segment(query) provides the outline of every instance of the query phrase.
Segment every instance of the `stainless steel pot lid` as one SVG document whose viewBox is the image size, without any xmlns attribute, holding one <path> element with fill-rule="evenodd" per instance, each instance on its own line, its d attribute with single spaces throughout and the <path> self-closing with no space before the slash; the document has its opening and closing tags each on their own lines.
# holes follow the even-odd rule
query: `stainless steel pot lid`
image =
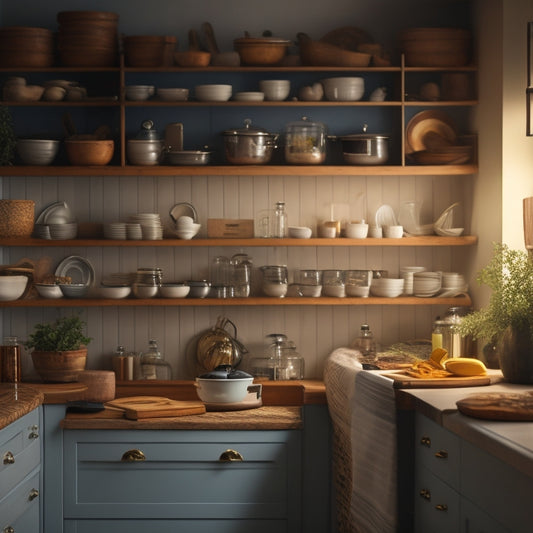
<svg viewBox="0 0 533 533">
<path fill-rule="evenodd" d="M 384 139 L 388 139 L 389 137 L 388 135 L 380 134 L 372 134 L 367 132 L 368 126 L 367 124 L 363 124 L 362 133 L 356 134 L 350 134 L 337 137 L 342 141 L 361 140 Z"/>
<path fill-rule="evenodd" d="M 251 119 L 244 119 L 244 126 L 245 127 L 241 128 L 223 131 L 223 135 L 228 136 L 236 136 L 240 135 L 251 136 L 275 136 L 275 134 L 272 134 L 263 128 L 251 126 L 252 122 Z"/>
</svg>

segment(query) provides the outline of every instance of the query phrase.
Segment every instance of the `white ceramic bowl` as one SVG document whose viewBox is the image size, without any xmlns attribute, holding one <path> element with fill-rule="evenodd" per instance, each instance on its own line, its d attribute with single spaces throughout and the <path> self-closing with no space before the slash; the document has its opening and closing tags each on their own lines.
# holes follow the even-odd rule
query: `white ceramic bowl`
<svg viewBox="0 0 533 533">
<path fill-rule="evenodd" d="M 48 226 L 51 239 L 56 240 L 60 240 L 73 239 L 77 237 L 78 224 L 74 222 L 73 223 L 57 224 L 49 224 Z"/>
<path fill-rule="evenodd" d="M 265 97 L 264 93 L 259 91 L 250 91 L 246 92 L 239 92 L 235 93 L 234 97 L 234 100 L 239 101 L 262 101 L 266 98 Z"/>
<path fill-rule="evenodd" d="M 201 228 L 201 224 L 193 223 L 186 226 L 175 226 L 174 231 L 175 235 L 179 238 L 185 240 L 189 240 L 193 238 L 197 235 Z"/>
<path fill-rule="evenodd" d="M 125 89 L 125 93 L 126 99 L 133 101 L 142 101 L 146 100 L 155 93 L 155 87 L 152 85 L 128 85 Z"/>
<path fill-rule="evenodd" d="M 139 283 L 134 283 L 132 287 L 132 292 L 136 298 L 144 299 L 153 298 L 159 294 L 159 286 Z"/>
<path fill-rule="evenodd" d="M 291 85 L 289 80 L 261 80 L 259 83 L 260 90 L 264 93 L 264 96 L 267 101 L 281 101 L 286 100 L 290 93 L 290 89 Z"/>
<path fill-rule="evenodd" d="M 362 223 L 347 223 L 345 229 L 345 234 L 347 238 L 354 238 L 359 239 L 366 238 L 368 235 L 369 225 Z"/>
<path fill-rule="evenodd" d="M 36 283 L 35 286 L 39 295 L 43 298 L 52 299 L 57 299 L 63 297 L 63 293 L 59 285 L 55 284 L 46 284 Z"/>
<path fill-rule="evenodd" d="M 370 286 L 363 286 L 347 285 L 345 286 L 346 296 L 351 297 L 360 297 L 365 298 L 369 296 L 370 288 Z"/>
<path fill-rule="evenodd" d="M 288 236 L 292 238 L 307 239 L 311 237 L 312 233 L 312 229 L 308 227 L 289 226 L 288 231 Z"/>
<path fill-rule="evenodd" d="M 303 297 L 320 297 L 322 292 L 322 285 L 314 285 L 298 284 L 298 290 L 299 294 Z"/>
<path fill-rule="evenodd" d="M 402 238 L 404 230 L 403 231 L 403 226 L 399 225 L 392 225 L 388 226 L 384 226 L 383 229 L 383 236 L 386 238 Z"/>
<path fill-rule="evenodd" d="M 0 276 L 0 301 L 11 301 L 19 299 L 24 294 L 28 281 L 28 277 L 21 275 L 6 275 L 4 276 Z"/>
<path fill-rule="evenodd" d="M 184 298 L 189 294 L 190 290 L 190 286 L 186 284 L 183 283 L 179 284 L 163 284 L 160 288 L 160 295 L 164 298 Z"/>
<path fill-rule="evenodd" d="M 373 279 L 370 288 L 370 293 L 375 296 L 381 297 L 394 298 L 399 296 L 403 293 L 404 285 L 404 278 L 381 278 L 379 279 Z"/>
<path fill-rule="evenodd" d="M 203 298 L 207 297 L 209 293 L 211 288 L 210 283 L 206 281 L 201 281 L 191 280 L 186 282 L 189 287 L 190 287 L 190 291 L 188 295 L 189 298 Z"/>
<path fill-rule="evenodd" d="M 128 297 L 131 293 L 132 290 L 130 286 L 101 286 L 96 288 L 92 291 L 90 293 L 91 296 L 96 298 L 111 299 L 122 299 Z"/>
<path fill-rule="evenodd" d="M 83 284 L 60 284 L 59 286 L 65 297 L 70 298 L 82 298 L 88 295 L 89 289 L 89 285 Z"/>
<path fill-rule="evenodd" d="M 189 89 L 183 88 L 158 88 L 156 92 L 158 98 L 163 101 L 186 101 L 189 96 Z"/>
<path fill-rule="evenodd" d="M 195 384 L 198 397 L 204 402 L 209 403 L 235 403 L 243 401 L 248 393 L 248 388 L 252 385 L 253 377 L 236 379 L 220 379 L 200 378 L 198 377 Z"/>
<path fill-rule="evenodd" d="M 337 77 L 335 78 L 329 78 L 322 80 L 326 100 L 333 101 L 358 101 L 364 96 L 364 79 L 360 77 Z"/>
<path fill-rule="evenodd" d="M 208 84 L 206 85 L 200 85 L 196 86 L 194 91 L 196 99 L 203 101 L 213 101 L 220 102 L 227 101 L 231 98 L 232 92 L 232 85 L 216 84 Z"/>
<path fill-rule="evenodd" d="M 23 164 L 28 165 L 39 165 L 46 166 L 51 164 L 54 160 L 59 150 L 60 144 L 60 140 L 42 139 L 17 139 L 16 150 Z"/>
</svg>

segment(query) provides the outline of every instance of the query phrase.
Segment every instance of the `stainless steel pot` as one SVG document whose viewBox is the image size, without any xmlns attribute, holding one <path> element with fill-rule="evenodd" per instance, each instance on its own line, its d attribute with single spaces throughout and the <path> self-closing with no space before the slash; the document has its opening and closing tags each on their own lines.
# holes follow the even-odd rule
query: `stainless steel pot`
<svg viewBox="0 0 533 533">
<path fill-rule="evenodd" d="M 367 126 L 365 125 L 361 134 L 354 134 L 338 137 L 342 144 L 342 149 L 344 161 L 349 164 L 358 165 L 378 165 L 385 164 L 388 160 L 389 151 L 388 149 L 389 137 L 384 135 L 366 133 Z"/>
<path fill-rule="evenodd" d="M 270 162 L 278 138 L 278 134 L 272 134 L 261 128 L 252 128 L 250 119 L 244 120 L 244 128 L 223 131 L 225 150 L 225 156 L 228 162 L 232 164 L 243 165 L 252 164 L 266 164 Z"/>
</svg>

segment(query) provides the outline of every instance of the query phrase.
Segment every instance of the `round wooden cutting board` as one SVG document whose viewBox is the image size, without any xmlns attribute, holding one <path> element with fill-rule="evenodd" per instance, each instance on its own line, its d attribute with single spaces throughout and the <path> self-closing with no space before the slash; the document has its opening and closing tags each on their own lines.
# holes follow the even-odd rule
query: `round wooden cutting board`
<svg viewBox="0 0 533 533">
<path fill-rule="evenodd" d="M 525 421 L 533 421 L 533 391 L 529 391 L 524 393 L 483 393 L 471 395 L 456 402 L 456 404 L 460 412 L 468 416 L 479 418 L 494 420 Z"/>
</svg>

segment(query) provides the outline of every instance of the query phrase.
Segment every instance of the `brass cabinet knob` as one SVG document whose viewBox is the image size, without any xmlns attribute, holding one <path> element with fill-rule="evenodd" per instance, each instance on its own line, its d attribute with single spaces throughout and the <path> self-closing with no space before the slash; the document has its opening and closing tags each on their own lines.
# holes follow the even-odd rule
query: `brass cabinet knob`
<svg viewBox="0 0 533 533">
<path fill-rule="evenodd" d="M 423 498 L 427 500 L 431 500 L 431 494 L 429 490 L 427 489 L 421 489 L 419 493 L 419 495 Z"/>
<path fill-rule="evenodd" d="M 430 437 L 424 436 L 420 439 L 420 444 L 424 446 L 429 447 L 431 446 L 431 441 Z"/>
<path fill-rule="evenodd" d="M 440 450 L 434 454 L 437 459 L 447 459 L 448 457 L 448 452 L 444 450 Z"/>
<path fill-rule="evenodd" d="M 28 436 L 29 439 L 35 439 L 39 438 L 39 428 L 37 425 L 33 425 L 29 428 L 30 432 Z"/>
<path fill-rule="evenodd" d="M 39 490 L 34 488 L 32 488 L 30 492 L 28 497 L 29 501 L 33 501 L 35 499 L 39 496 Z"/>
<path fill-rule="evenodd" d="M 228 449 L 220 455 L 219 460 L 221 462 L 235 462 L 244 461 L 243 456 L 238 452 L 234 450 L 230 449 Z"/>
<path fill-rule="evenodd" d="M 7 526 L 3 529 L 3 533 L 15 533 L 15 529 L 11 526 Z"/>
<path fill-rule="evenodd" d="M 435 506 L 435 510 L 447 512 L 448 510 L 448 506 L 445 504 L 439 504 Z"/>
<path fill-rule="evenodd" d="M 137 449 L 133 449 L 125 452 L 122 456 L 121 461 L 124 462 L 137 462 L 143 461 L 147 460 L 143 452 Z"/>
<path fill-rule="evenodd" d="M 3 459 L 3 463 L 4 465 L 13 464 L 15 463 L 15 458 L 12 452 L 8 451 L 4 454 Z"/>
</svg>

